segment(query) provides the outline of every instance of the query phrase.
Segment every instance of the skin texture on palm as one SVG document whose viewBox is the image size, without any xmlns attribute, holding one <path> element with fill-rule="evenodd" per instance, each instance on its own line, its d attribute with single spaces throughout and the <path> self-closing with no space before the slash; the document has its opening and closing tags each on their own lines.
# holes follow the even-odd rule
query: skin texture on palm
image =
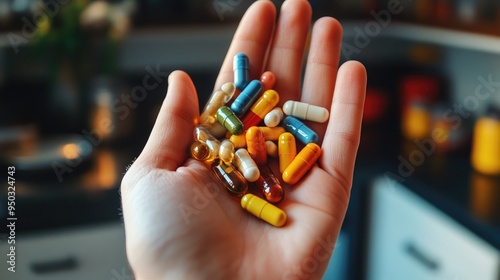
<svg viewBox="0 0 500 280">
<path fill-rule="evenodd" d="M 180 71 L 175 71 L 169 75 L 167 94 L 148 141 L 140 155 L 123 178 L 121 189 L 128 259 L 137 279 L 288 279 L 321 278 L 326 268 L 347 209 L 355 161 L 359 140 L 366 81 L 366 69 L 358 62 L 347 62 L 338 68 L 342 31 L 340 24 L 334 18 L 321 18 L 313 25 L 302 88 L 301 83 L 302 67 L 312 14 L 311 8 L 306 0 L 286 0 L 282 6 L 279 17 L 273 3 L 264 0 L 255 2 L 247 11 L 236 31 L 216 81 L 215 88 L 233 79 L 232 58 L 238 52 L 247 53 L 251 63 L 251 79 L 258 79 L 265 70 L 273 71 L 277 78 L 274 89 L 280 94 L 280 106 L 288 100 L 299 100 L 330 109 L 330 118 L 327 123 L 310 125 L 320 136 L 323 153 L 316 165 L 294 186 L 285 186 L 285 200 L 278 206 L 286 211 L 288 220 L 284 227 L 276 228 L 243 211 L 238 200 L 232 197 L 219 187 L 204 164 L 188 157 L 187 149 L 192 142 L 192 132 L 199 115 L 196 90 L 188 75 Z M 273 162 L 270 167 L 279 175 L 277 163 Z M 181 210 L 191 210 L 187 217 Z"/>
</svg>

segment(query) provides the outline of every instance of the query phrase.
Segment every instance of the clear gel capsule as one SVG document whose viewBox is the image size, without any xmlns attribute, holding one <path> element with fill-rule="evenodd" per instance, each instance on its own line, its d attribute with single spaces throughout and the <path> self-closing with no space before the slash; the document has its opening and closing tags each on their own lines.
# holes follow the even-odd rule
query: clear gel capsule
<svg viewBox="0 0 500 280">
<path fill-rule="evenodd" d="M 260 80 L 263 85 L 263 91 L 266 91 L 273 88 L 275 84 L 276 78 L 274 73 L 270 71 L 267 71 L 261 74 Z"/>
<path fill-rule="evenodd" d="M 263 119 L 266 115 L 269 112 L 278 104 L 279 100 L 279 94 L 274 90 L 271 89 L 264 92 L 257 100 L 250 109 L 242 120 L 244 127 L 248 128 L 249 127 L 258 125 Z"/>
<path fill-rule="evenodd" d="M 238 118 L 230 108 L 226 106 L 221 106 L 217 111 L 217 118 L 218 122 L 222 125 L 231 133 L 235 135 L 241 135 L 244 131 L 244 126 L 240 119 Z"/>
<path fill-rule="evenodd" d="M 278 180 L 270 168 L 266 166 L 260 166 L 260 173 L 261 175 L 257 181 L 257 185 L 260 189 L 266 200 L 272 203 L 279 203 L 284 198 L 284 193 L 283 189 Z"/>
<path fill-rule="evenodd" d="M 240 148 L 242 149 L 239 149 L 235 152 L 234 163 L 237 167 L 239 171 L 240 171 L 248 182 L 254 182 L 259 179 L 260 175 L 260 172 L 258 167 L 254 160 L 251 157 L 246 149 Z"/>
<path fill-rule="evenodd" d="M 286 214 L 283 210 L 264 200 L 252 194 L 247 194 L 242 197 L 241 201 L 241 205 L 243 209 L 244 209 L 253 215 L 259 218 L 276 227 L 282 227 L 286 222 L 287 218 Z"/>
<path fill-rule="evenodd" d="M 207 129 L 214 137 L 219 139 L 224 137 L 228 131 L 227 130 L 224 126 L 217 121 L 216 122 L 210 125 L 204 124 L 201 125 L 207 128 Z"/>
<path fill-rule="evenodd" d="M 227 165 L 224 162 L 217 158 L 212 164 L 212 170 L 218 180 L 232 196 L 239 197 L 243 196 L 247 192 L 248 188 L 248 183 L 240 172 L 234 168 L 232 164 Z"/>
<path fill-rule="evenodd" d="M 267 162 L 267 155 L 264 136 L 259 127 L 253 126 L 248 129 L 246 133 L 246 138 L 247 148 L 248 152 L 257 165 L 265 165 Z"/>
<path fill-rule="evenodd" d="M 216 122 L 216 115 L 217 109 L 227 103 L 232 97 L 236 89 L 233 83 L 229 82 L 222 85 L 221 89 L 214 92 L 207 102 L 200 116 L 200 124 L 212 124 Z"/>
<path fill-rule="evenodd" d="M 265 115 L 264 120 L 265 125 L 268 127 L 275 127 L 279 125 L 279 124 L 283 119 L 284 115 L 282 109 L 278 107 L 275 108 Z"/>
<path fill-rule="evenodd" d="M 249 82 L 250 70 L 249 64 L 249 60 L 246 54 L 242 53 L 239 53 L 234 56 L 233 61 L 234 85 L 235 83 L 236 88 L 242 90 L 246 87 Z"/>
<path fill-rule="evenodd" d="M 207 128 L 201 125 L 197 125 L 193 131 L 195 142 L 191 145 L 190 150 L 191 156 L 196 159 L 202 161 L 211 161 L 218 157 L 220 147 L 220 143 L 215 137 L 211 135 Z M 208 153 L 205 151 L 208 149 Z"/>
<path fill-rule="evenodd" d="M 295 138 L 291 133 L 287 132 L 281 134 L 279 138 L 278 144 L 279 164 L 280 169 L 280 173 L 283 173 L 284 171 L 289 165 L 292 162 L 296 155 L 296 143 Z"/>
<path fill-rule="evenodd" d="M 235 149 L 233 143 L 227 139 L 223 140 L 220 146 L 219 153 L 219 157 L 224 163 L 228 165 L 232 163 L 234 156 Z"/>
<path fill-rule="evenodd" d="M 285 114 L 293 116 L 301 119 L 306 120 L 322 123 L 328 120 L 329 113 L 327 109 L 319 106 L 312 105 L 307 103 L 295 101 L 286 101 L 283 106 L 283 111 Z"/>
<path fill-rule="evenodd" d="M 284 182 L 291 184 L 295 184 L 301 179 L 320 157 L 322 152 L 320 147 L 314 143 L 309 143 L 300 151 L 294 159 L 284 171 L 282 175 Z"/>
<path fill-rule="evenodd" d="M 274 142 L 270 141 L 265 141 L 267 155 L 275 158 L 278 157 L 278 147 Z"/>
<path fill-rule="evenodd" d="M 259 97 L 263 87 L 261 82 L 257 80 L 252 80 L 241 92 L 234 100 L 230 107 L 233 112 L 239 116 L 243 116 L 250 108 L 253 104 Z"/>
<path fill-rule="evenodd" d="M 311 129 L 302 122 L 296 118 L 292 116 L 288 116 L 283 119 L 282 124 L 285 130 L 293 134 L 297 140 L 301 141 L 303 144 L 314 143 L 318 143 L 319 139 L 318 135 Z"/>
</svg>

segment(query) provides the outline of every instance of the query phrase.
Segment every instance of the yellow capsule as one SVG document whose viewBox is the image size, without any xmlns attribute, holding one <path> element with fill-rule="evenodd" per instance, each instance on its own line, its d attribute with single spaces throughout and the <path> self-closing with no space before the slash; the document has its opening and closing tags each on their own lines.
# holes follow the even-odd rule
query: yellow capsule
<svg viewBox="0 0 500 280">
<path fill-rule="evenodd" d="M 281 127 L 273 127 L 259 126 L 259 129 L 263 132 L 264 138 L 265 140 L 276 141 L 278 140 L 280 135 L 285 132 L 286 132 L 285 128 Z"/>
<path fill-rule="evenodd" d="M 289 184 L 293 184 L 297 183 L 314 164 L 317 161 L 321 154 L 321 148 L 317 144 L 313 143 L 309 143 L 300 151 L 294 159 L 284 171 L 282 177 L 285 182 Z"/>
<path fill-rule="evenodd" d="M 229 165 L 233 161 L 235 148 L 234 147 L 233 143 L 227 139 L 224 139 L 220 146 L 219 153 L 219 158 L 225 163 Z"/>
<path fill-rule="evenodd" d="M 279 138 L 278 145 L 279 163 L 280 169 L 280 173 L 283 173 L 284 171 L 289 165 L 292 162 L 296 155 L 296 143 L 295 138 L 291 133 L 288 132 L 282 133 Z"/>
<path fill-rule="evenodd" d="M 215 91 L 209 99 L 206 104 L 200 116 L 200 124 L 212 124 L 217 121 L 216 114 L 217 110 L 231 99 L 235 91 L 236 88 L 233 82 L 229 82 L 222 85 L 220 90 Z"/>
<path fill-rule="evenodd" d="M 276 144 L 274 142 L 270 141 L 265 141 L 267 155 L 275 158 L 278 157 L 278 148 Z"/>
<path fill-rule="evenodd" d="M 263 220 L 276 227 L 282 227 L 286 222 L 287 218 L 286 214 L 283 210 L 268 202 L 252 194 L 245 194 L 241 199 L 241 204 L 242 208 L 257 217 Z"/>
<path fill-rule="evenodd" d="M 241 148 L 245 148 L 246 146 L 246 138 L 245 134 L 241 134 L 243 135 L 231 135 L 229 139 L 233 144 L 236 149 Z"/>
<path fill-rule="evenodd" d="M 247 181 L 252 182 L 254 182 L 259 179 L 260 175 L 260 171 L 257 165 L 253 159 L 251 157 L 246 149 L 240 148 L 242 149 L 239 149 L 235 152 L 234 163 L 238 169 L 243 175 Z"/>
</svg>

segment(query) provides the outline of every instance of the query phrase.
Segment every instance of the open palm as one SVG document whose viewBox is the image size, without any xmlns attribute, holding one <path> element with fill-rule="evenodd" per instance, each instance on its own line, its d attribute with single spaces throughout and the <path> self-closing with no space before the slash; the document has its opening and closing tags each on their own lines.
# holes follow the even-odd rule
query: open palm
<svg viewBox="0 0 500 280">
<path fill-rule="evenodd" d="M 269 1 L 257 1 L 250 7 L 240 23 L 219 73 L 215 88 L 233 79 L 232 58 L 238 51 L 247 54 L 251 63 L 251 78 L 257 79 L 265 69 L 274 72 L 277 78 L 274 89 L 280 94 L 280 105 L 290 99 L 330 108 L 330 120 L 324 124 L 310 124 L 320 136 L 323 153 L 318 163 L 295 186 L 285 186 L 285 200 L 278 205 L 287 212 L 288 221 L 282 228 L 276 228 L 243 211 L 239 201 L 225 192 L 212 177 L 208 168 L 201 162 L 188 158 L 187 151 L 193 140 L 192 133 L 199 114 L 196 90 L 187 74 L 177 70 L 170 75 L 167 95 L 146 146 L 124 177 L 121 190 L 129 261 L 137 279 L 288 279 L 321 278 L 326 268 L 347 209 L 356 154 L 358 148 L 366 82 L 366 71 L 359 62 L 347 62 L 338 69 L 342 30 L 340 24 L 332 18 L 323 18 L 314 23 L 302 87 L 301 78 L 303 60 L 311 19 L 311 8 L 306 0 L 286 0 L 283 5 L 277 22 L 275 6 Z"/>
</svg>

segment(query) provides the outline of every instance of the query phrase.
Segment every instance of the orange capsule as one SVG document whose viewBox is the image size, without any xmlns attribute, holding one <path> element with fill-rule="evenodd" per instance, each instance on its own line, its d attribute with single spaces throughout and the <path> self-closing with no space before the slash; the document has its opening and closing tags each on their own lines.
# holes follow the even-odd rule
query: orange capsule
<svg viewBox="0 0 500 280">
<path fill-rule="evenodd" d="M 279 203 L 283 199 L 284 195 L 283 189 L 278 180 L 270 168 L 266 166 L 259 166 L 260 174 L 261 175 L 257 181 L 257 185 L 260 189 L 266 200 L 272 203 Z"/>
<path fill-rule="evenodd" d="M 266 150 L 265 139 L 262 131 L 258 127 L 254 126 L 248 129 L 246 133 L 246 138 L 247 148 L 248 152 L 257 165 L 263 165 L 267 163 L 267 154 Z"/>
<path fill-rule="evenodd" d="M 279 137 L 281 134 L 286 132 L 285 128 L 281 127 L 282 126 L 277 127 L 273 127 L 259 126 L 259 128 L 263 133 L 265 140 L 273 141 L 277 141 L 279 138 Z"/>
<path fill-rule="evenodd" d="M 285 182 L 289 184 L 293 184 L 297 183 L 314 164 L 318 159 L 322 153 L 321 149 L 317 144 L 313 143 L 309 143 L 300 151 L 294 159 L 284 171 L 282 177 Z"/>
<path fill-rule="evenodd" d="M 281 134 L 279 138 L 278 144 L 279 164 L 280 168 L 280 172 L 283 173 L 285 170 L 290 164 L 294 159 L 296 155 L 296 143 L 295 138 L 291 133 L 287 132 Z"/>
<path fill-rule="evenodd" d="M 261 74 L 260 80 L 263 85 L 263 91 L 265 91 L 273 88 L 275 84 L 276 80 L 276 77 L 274 73 L 270 71 L 267 71 Z"/>
<path fill-rule="evenodd" d="M 271 111 L 279 102 L 279 94 L 274 90 L 271 89 L 264 92 L 260 98 L 255 102 L 247 113 L 242 120 L 245 128 L 257 125 L 262 122 L 267 113 Z"/>
</svg>

